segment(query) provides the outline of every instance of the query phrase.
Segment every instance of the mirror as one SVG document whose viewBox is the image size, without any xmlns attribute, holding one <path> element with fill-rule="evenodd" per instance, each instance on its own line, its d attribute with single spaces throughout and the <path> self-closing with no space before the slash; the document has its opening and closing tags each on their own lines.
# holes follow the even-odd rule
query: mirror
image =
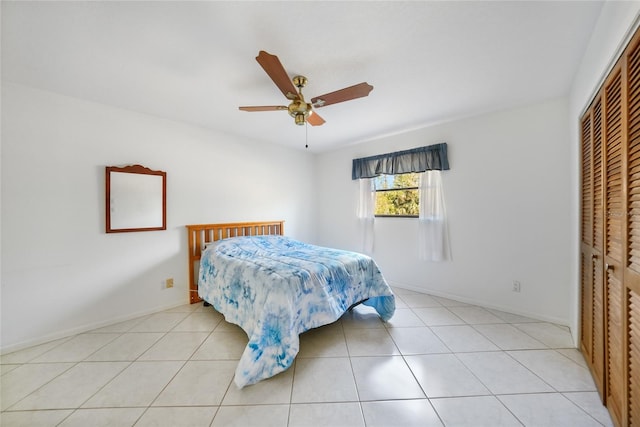
<svg viewBox="0 0 640 427">
<path fill-rule="evenodd" d="M 106 167 L 106 233 L 143 231 L 166 230 L 166 172 L 152 170 L 139 165 L 123 167 Z"/>
</svg>

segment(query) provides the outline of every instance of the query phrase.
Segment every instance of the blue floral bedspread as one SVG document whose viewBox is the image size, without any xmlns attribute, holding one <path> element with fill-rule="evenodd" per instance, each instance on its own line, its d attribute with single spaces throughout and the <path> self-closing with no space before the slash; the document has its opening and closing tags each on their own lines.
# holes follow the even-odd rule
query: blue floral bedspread
<svg viewBox="0 0 640 427">
<path fill-rule="evenodd" d="M 315 246 L 281 236 L 253 236 L 223 239 L 208 247 L 202 254 L 199 273 L 199 295 L 225 316 L 226 321 L 239 325 L 247 334 L 249 341 L 241 357 L 235 373 L 235 382 L 239 388 L 273 376 L 287 369 L 292 363 L 299 350 L 299 333 L 337 321 L 349 307 L 360 302 L 374 308 L 385 322 L 391 318 L 395 310 L 395 297 L 374 261 L 370 257 L 357 253 Z"/>
</svg>

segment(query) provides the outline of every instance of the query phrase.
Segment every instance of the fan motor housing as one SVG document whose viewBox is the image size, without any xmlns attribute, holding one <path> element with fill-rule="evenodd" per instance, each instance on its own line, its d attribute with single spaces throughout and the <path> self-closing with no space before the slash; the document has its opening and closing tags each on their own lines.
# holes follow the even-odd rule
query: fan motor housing
<svg viewBox="0 0 640 427">
<path fill-rule="evenodd" d="M 307 103 L 303 100 L 297 99 L 290 103 L 287 109 L 290 115 L 294 117 L 296 125 L 304 125 L 305 121 L 309 114 L 312 108 L 311 104 Z"/>
</svg>

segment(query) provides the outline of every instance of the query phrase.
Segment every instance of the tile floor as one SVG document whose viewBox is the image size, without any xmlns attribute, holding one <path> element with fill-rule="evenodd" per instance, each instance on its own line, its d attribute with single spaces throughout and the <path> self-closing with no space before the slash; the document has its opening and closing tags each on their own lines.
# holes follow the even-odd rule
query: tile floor
<svg viewBox="0 0 640 427">
<path fill-rule="evenodd" d="M 573 348 L 568 328 L 441 298 L 397 289 L 397 314 L 385 325 L 371 308 L 360 306 L 334 324 L 301 335 L 301 348 L 294 365 L 287 372 L 239 391 L 232 382 L 234 369 L 247 340 L 246 335 L 210 307 L 188 305 L 1 356 L 1 426 L 14 426 L 332 426 L 581 426 L 612 425 L 606 410 L 599 402 L 594 384 L 580 353 Z"/>
</svg>

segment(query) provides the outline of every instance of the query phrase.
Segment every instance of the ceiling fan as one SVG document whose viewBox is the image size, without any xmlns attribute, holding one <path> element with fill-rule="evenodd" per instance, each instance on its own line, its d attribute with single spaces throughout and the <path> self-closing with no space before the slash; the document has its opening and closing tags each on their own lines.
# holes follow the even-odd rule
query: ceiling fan
<svg viewBox="0 0 640 427">
<path fill-rule="evenodd" d="M 266 111 L 287 110 L 294 119 L 297 125 L 304 125 L 306 121 L 314 127 L 324 124 L 325 120 L 312 110 L 318 108 L 362 97 L 368 96 L 374 87 L 365 82 L 312 98 L 310 103 L 306 103 L 301 90 L 307 84 L 307 78 L 303 76 L 296 76 L 290 79 L 277 56 L 268 53 L 264 51 L 260 51 L 256 59 L 275 84 L 290 102 L 288 106 L 249 106 L 239 107 L 241 111 L 255 112 Z"/>
</svg>

